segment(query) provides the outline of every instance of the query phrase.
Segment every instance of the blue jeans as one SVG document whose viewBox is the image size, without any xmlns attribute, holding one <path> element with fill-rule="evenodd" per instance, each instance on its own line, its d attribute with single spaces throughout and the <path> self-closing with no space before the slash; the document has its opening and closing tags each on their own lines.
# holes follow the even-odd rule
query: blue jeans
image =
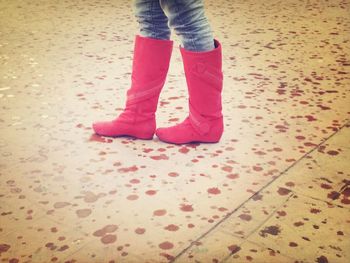
<svg viewBox="0 0 350 263">
<path fill-rule="evenodd" d="M 212 32 L 209 24 L 204 12 L 203 0 L 134 0 L 134 5 L 135 15 L 140 26 L 140 35 L 146 37 L 169 40 L 170 38 L 172 28 L 180 38 L 183 46 L 186 50 L 195 51 L 208 51 L 214 49 L 214 41 Z"/>
</svg>

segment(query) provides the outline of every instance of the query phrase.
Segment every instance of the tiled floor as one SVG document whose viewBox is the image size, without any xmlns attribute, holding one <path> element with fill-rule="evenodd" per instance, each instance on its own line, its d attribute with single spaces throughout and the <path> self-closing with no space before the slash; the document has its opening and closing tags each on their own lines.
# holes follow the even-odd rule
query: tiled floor
<svg viewBox="0 0 350 263">
<path fill-rule="evenodd" d="M 91 124 L 94 120 L 112 119 L 122 110 L 130 77 L 133 40 L 138 27 L 132 13 L 131 1 L 111 0 L 92 1 L 14 0 L 0 0 L 0 11 L 0 262 L 246 262 L 350 262 L 350 42 L 350 2 L 346 0 L 289 0 L 247 1 L 206 0 L 207 14 L 216 36 L 222 43 L 225 82 L 223 94 L 225 133 L 218 144 L 171 145 L 160 142 L 156 137 L 150 142 L 128 138 L 101 138 L 93 135 Z M 157 117 L 159 126 L 177 123 L 187 115 L 187 94 L 179 50 L 175 47 L 168 79 L 161 95 Z M 174 35 L 178 47 L 178 38 Z"/>
</svg>

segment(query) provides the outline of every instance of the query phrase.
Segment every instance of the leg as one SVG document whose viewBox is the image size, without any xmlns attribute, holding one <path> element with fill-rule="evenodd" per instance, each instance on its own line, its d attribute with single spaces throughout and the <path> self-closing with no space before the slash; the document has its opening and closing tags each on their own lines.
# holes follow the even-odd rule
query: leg
<svg viewBox="0 0 350 263">
<path fill-rule="evenodd" d="M 169 40 L 170 38 L 171 32 L 168 26 L 168 18 L 164 13 L 160 5 L 159 0 L 134 0 L 134 4 L 133 8 L 134 8 L 135 15 L 139 24 L 140 32 L 140 36 L 158 39 Z"/>
<path fill-rule="evenodd" d="M 222 136 L 224 127 L 223 122 L 221 94 L 223 86 L 222 61 L 221 45 L 219 41 L 213 39 L 206 20 L 204 16 L 202 0 L 161 0 L 168 15 L 170 23 L 182 38 L 184 47 L 180 49 L 183 61 L 189 96 L 188 104 L 189 106 L 189 116 L 182 122 L 177 125 L 169 127 L 156 129 L 156 134 L 160 140 L 171 143 L 179 144 L 195 142 L 218 142 Z M 179 3 L 182 2 L 181 9 Z M 214 49 L 210 46 L 214 45 Z"/>
<path fill-rule="evenodd" d="M 214 49 L 214 45 L 213 36 L 209 23 L 205 15 L 204 9 L 203 0 L 159 0 L 162 8 L 168 17 L 169 22 L 169 26 L 174 29 L 176 33 L 180 38 L 182 42 L 183 46 L 186 50 L 195 51 L 208 51 Z"/>
<path fill-rule="evenodd" d="M 160 7 L 158 0 L 136 0 L 135 4 L 136 10 L 136 16 L 139 20 L 141 28 L 141 33 L 146 36 L 137 35 L 135 39 L 131 79 L 131 86 L 127 91 L 127 101 L 123 112 L 114 120 L 94 123 L 93 128 L 96 134 L 100 135 L 113 137 L 126 135 L 142 139 L 150 139 L 153 137 L 156 127 L 155 113 L 157 108 L 158 100 L 160 93 L 165 81 L 169 65 L 171 55 L 173 42 L 168 39 L 170 35 L 170 31 L 167 25 L 167 19 Z"/>
</svg>

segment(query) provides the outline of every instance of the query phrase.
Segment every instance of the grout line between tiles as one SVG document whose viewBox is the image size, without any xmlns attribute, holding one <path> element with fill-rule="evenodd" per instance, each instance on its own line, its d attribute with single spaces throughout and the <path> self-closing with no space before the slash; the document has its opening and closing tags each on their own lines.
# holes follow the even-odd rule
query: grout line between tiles
<svg viewBox="0 0 350 263">
<path fill-rule="evenodd" d="M 65 260 L 73 256 L 83 249 L 85 249 L 89 244 L 94 242 L 94 240 L 90 239 L 92 240 L 88 241 L 82 246 L 78 249 L 73 252 L 69 255 L 68 255 L 62 259 L 62 262 L 68 262 L 66 261 Z"/>
<path fill-rule="evenodd" d="M 322 199 L 314 198 L 314 197 L 302 194 L 296 191 L 291 191 L 291 193 L 285 201 L 279 206 L 275 209 L 273 211 L 265 220 L 263 220 L 261 224 L 257 227 L 248 235 L 244 237 L 235 235 L 231 235 L 240 239 L 244 239 L 244 241 L 239 245 L 242 245 L 247 242 L 250 242 L 262 248 L 266 248 L 267 250 L 267 247 L 263 246 L 262 245 L 251 240 L 248 240 L 251 235 L 253 234 L 271 218 L 276 212 L 279 209 L 285 204 L 294 196 L 301 196 L 310 199 L 329 204 L 331 204 L 342 209 L 345 209 L 350 210 L 350 208 L 341 206 L 342 205 L 335 204 Z M 284 254 L 285 253 L 280 253 L 280 255 L 294 260 L 298 260 L 296 259 Z M 220 263 L 223 263 L 231 257 L 233 255 L 229 255 Z M 302 262 L 306 263 L 308 262 L 304 261 Z"/>
<path fill-rule="evenodd" d="M 193 241 L 185 248 L 179 253 L 171 260 L 168 262 L 174 262 L 185 253 L 190 249 L 201 239 L 208 235 L 209 234 L 221 224 L 234 214 L 235 212 L 243 206 L 254 197 L 260 193 L 278 179 L 284 175 L 284 174 L 295 166 L 302 160 L 307 156 L 309 155 L 339 132 L 345 127 L 350 124 L 350 120 L 346 120 L 344 124 L 336 131 L 324 139 L 317 145 L 312 149 L 304 154 L 296 161 L 265 185 L 258 191 L 247 199 L 234 209 L 231 212 L 227 213 L 225 217 L 219 221 L 207 231 L 205 232 Z"/>
<path fill-rule="evenodd" d="M 252 231 L 245 237 L 243 238 L 247 239 L 252 235 L 262 226 L 272 217 L 273 217 L 278 209 L 279 209 L 289 201 L 295 194 L 293 191 L 284 202 L 274 210 L 271 213 L 268 217 L 264 220 Z"/>
<path fill-rule="evenodd" d="M 269 216 L 264 220 L 252 231 L 246 236 L 244 237 L 239 237 L 244 240 L 240 245 L 241 247 L 244 243 L 249 242 L 250 242 L 262 248 L 268 248 L 260 245 L 260 244 L 253 242 L 250 240 L 247 239 L 252 235 L 263 225 L 274 215 L 275 215 L 275 212 L 279 209 L 286 203 L 294 196 L 294 192 L 292 192 L 284 202 L 273 210 Z M 228 256 L 221 261 L 221 263 L 223 263 L 227 260 L 233 255 L 229 254 Z M 283 254 L 284 253 L 280 253 L 281 255 L 289 258 L 295 260 L 295 259 Z"/>
<path fill-rule="evenodd" d="M 5 239 L 9 236 L 14 233 L 19 232 L 19 230 L 24 230 L 28 227 L 23 226 L 19 226 L 11 230 L 5 234 L 0 237 L 1 238 L 0 241 L 3 237 Z M 42 219 L 42 218 L 46 218 L 45 217 L 44 213 L 43 215 L 31 221 L 32 223 L 33 221 L 33 223 Z"/>
</svg>

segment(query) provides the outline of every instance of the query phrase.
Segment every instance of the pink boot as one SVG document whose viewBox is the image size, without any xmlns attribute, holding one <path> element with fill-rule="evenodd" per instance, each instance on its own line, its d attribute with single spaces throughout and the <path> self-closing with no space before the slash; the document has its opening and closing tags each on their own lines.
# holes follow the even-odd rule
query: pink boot
<svg viewBox="0 0 350 263">
<path fill-rule="evenodd" d="M 171 127 L 157 129 L 156 134 L 160 140 L 171 143 L 180 144 L 194 142 L 207 142 L 214 143 L 219 141 L 223 132 L 223 121 L 221 95 L 223 85 L 222 62 L 221 44 L 215 39 L 215 49 L 210 51 L 202 52 L 196 52 L 190 51 L 180 48 L 183 60 L 189 95 L 189 107 L 190 115 L 181 123 Z"/>
<path fill-rule="evenodd" d="M 156 128 L 155 114 L 157 107 L 159 95 L 164 85 L 169 66 L 170 59 L 173 45 L 173 41 L 148 38 L 137 35 L 135 38 L 132 72 L 132 82 L 131 87 L 127 92 L 127 101 L 124 110 L 115 120 L 104 122 L 98 122 L 93 124 L 93 128 L 96 134 L 110 137 L 125 136 L 130 136 L 142 139 L 152 139 Z"/>
</svg>

